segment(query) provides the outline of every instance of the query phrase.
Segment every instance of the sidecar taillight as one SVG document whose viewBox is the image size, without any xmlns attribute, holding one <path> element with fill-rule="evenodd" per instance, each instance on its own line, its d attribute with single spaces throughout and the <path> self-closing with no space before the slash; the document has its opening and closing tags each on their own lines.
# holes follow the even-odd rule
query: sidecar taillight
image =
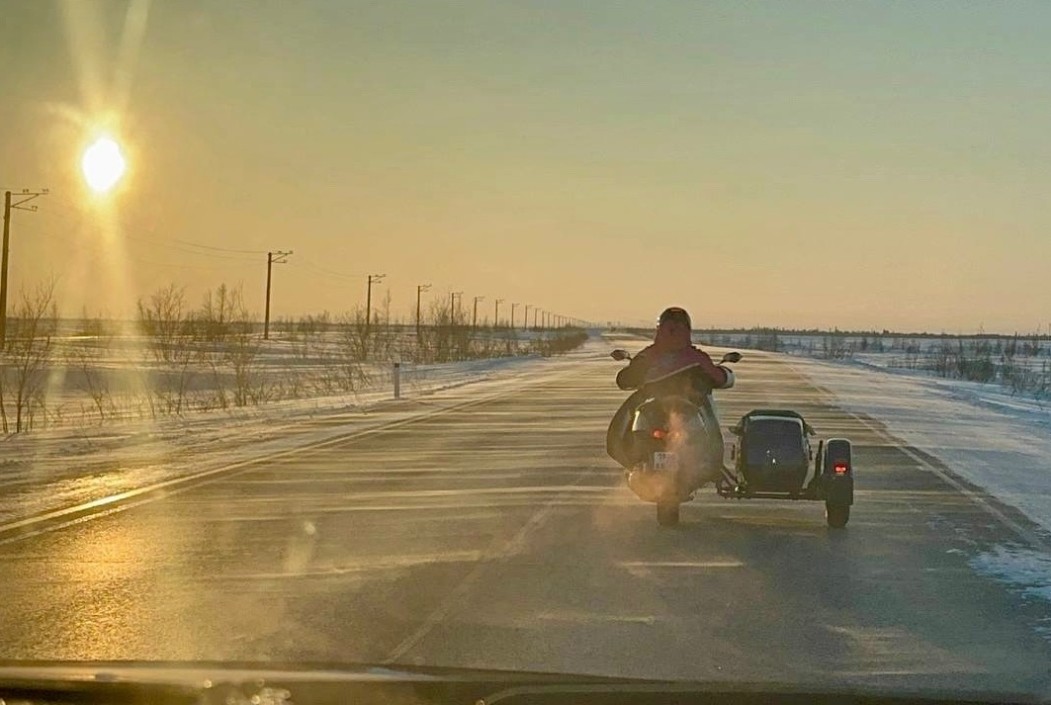
<svg viewBox="0 0 1051 705">
<path fill-rule="evenodd" d="M 836 463 L 833 468 L 834 474 L 839 475 L 845 475 L 849 470 L 849 466 L 845 463 Z"/>
<path fill-rule="evenodd" d="M 668 436 L 668 432 L 662 429 L 655 429 L 651 431 L 652 438 L 659 440 L 663 440 Z"/>
</svg>

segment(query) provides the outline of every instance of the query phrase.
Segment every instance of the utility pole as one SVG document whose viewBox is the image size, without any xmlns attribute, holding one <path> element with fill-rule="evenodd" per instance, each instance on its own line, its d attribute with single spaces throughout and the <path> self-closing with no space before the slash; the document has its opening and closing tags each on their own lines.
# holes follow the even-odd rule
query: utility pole
<svg viewBox="0 0 1051 705">
<path fill-rule="evenodd" d="M 365 335 L 367 340 L 371 327 L 371 294 L 372 284 L 381 282 L 386 276 L 385 274 L 373 274 L 368 276 L 367 299 L 366 313 L 365 330 Z"/>
<path fill-rule="evenodd" d="M 459 292 L 452 292 L 450 302 L 450 325 L 455 325 L 458 317 L 455 313 L 458 313 L 457 299 L 458 297 L 462 300 L 463 291 Z"/>
<path fill-rule="evenodd" d="M 515 319 L 515 311 L 519 303 L 512 303 L 511 306 L 510 329 L 513 331 L 515 327 L 514 323 Z"/>
<path fill-rule="evenodd" d="M 537 329 L 537 323 L 539 310 L 535 307 L 534 308 L 533 326 L 534 330 Z"/>
<path fill-rule="evenodd" d="M 472 328 L 474 330 L 477 326 L 477 312 L 478 304 L 480 300 L 484 300 L 485 296 L 475 296 L 474 299 L 473 309 Z"/>
<path fill-rule="evenodd" d="M 417 339 L 419 342 L 421 335 L 421 296 L 423 291 L 427 291 L 431 288 L 430 284 L 417 285 L 416 326 L 416 333 Z"/>
<path fill-rule="evenodd" d="M 499 310 L 500 304 L 505 300 L 501 299 L 497 299 L 495 302 L 495 310 L 493 326 L 494 329 L 499 326 Z"/>
<path fill-rule="evenodd" d="M 288 257 L 294 253 L 291 251 L 272 251 L 267 253 L 267 272 L 264 325 L 264 339 L 269 339 L 270 306 L 271 296 L 272 265 L 286 263 Z"/>
<path fill-rule="evenodd" d="M 36 198 L 49 193 L 48 189 L 33 191 L 24 188 L 17 196 L 21 199 L 12 204 L 12 191 L 5 191 L 2 254 L 2 264 L 0 264 L 0 349 L 6 348 L 7 306 L 8 272 L 10 221 L 12 209 L 23 210 L 33 212 L 37 211 L 37 205 L 28 206 L 24 205 Z"/>
<path fill-rule="evenodd" d="M 529 330 L 529 304 L 525 304 L 525 314 L 522 318 L 522 330 Z"/>
</svg>

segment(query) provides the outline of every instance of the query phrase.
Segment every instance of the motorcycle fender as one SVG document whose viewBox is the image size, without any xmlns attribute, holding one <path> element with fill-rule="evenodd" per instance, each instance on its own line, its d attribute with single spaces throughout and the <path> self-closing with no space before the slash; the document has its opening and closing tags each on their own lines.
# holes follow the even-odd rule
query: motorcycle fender
<svg viewBox="0 0 1051 705">
<path fill-rule="evenodd" d="M 837 504 L 844 505 L 852 505 L 854 502 L 854 486 L 853 477 L 849 476 L 838 477 L 826 477 L 825 486 L 825 497 L 827 501 Z"/>
<path fill-rule="evenodd" d="M 824 487 L 826 500 L 838 504 L 852 505 L 854 501 L 854 473 L 851 444 L 847 439 L 830 439 L 824 443 Z M 846 464 L 848 471 L 844 474 L 836 474 L 833 469 L 836 464 Z"/>
</svg>

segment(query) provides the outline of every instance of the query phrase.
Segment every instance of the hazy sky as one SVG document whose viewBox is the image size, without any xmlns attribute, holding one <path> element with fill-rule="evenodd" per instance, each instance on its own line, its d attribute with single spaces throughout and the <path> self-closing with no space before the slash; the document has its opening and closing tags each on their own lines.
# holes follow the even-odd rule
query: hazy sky
<svg viewBox="0 0 1051 705">
<path fill-rule="evenodd" d="M 267 249 L 296 251 L 275 273 L 273 315 L 345 310 L 364 302 L 366 273 L 385 273 L 396 314 L 410 310 L 418 283 L 483 297 L 488 316 L 496 296 L 583 318 L 652 319 L 666 304 L 686 305 L 698 325 L 1031 331 L 1051 318 L 1051 2 L 1023 2 L 414 2 L 156 1 L 152 3 L 0 0 L 6 39 L 1 44 L 0 187 L 50 187 L 37 213 L 15 212 L 12 233 L 12 289 L 55 275 L 66 312 L 125 314 L 137 298 L 171 281 L 185 286 L 192 304 L 218 283 L 241 284 L 251 309 L 262 311 Z M 78 172 L 79 153 L 102 122 L 123 143 L 131 169 L 119 192 L 105 204 L 89 203 Z"/>
</svg>

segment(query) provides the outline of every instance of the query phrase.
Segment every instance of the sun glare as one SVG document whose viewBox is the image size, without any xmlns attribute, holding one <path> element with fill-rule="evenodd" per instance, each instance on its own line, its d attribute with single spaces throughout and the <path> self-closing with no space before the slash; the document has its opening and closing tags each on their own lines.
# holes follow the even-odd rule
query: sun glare
<svg viewBox="0 0 1051 705">
<path fill-rule="evenodd" d="M 124 174 L 126 163 L 119 145 L 110 137 L 104 136 L 99 138 L 86 149 L 82 157 L 81 166 L 83 174 L 90 188 L 97 193 L 105 193 L 112 189 Z"/>
</svg>

